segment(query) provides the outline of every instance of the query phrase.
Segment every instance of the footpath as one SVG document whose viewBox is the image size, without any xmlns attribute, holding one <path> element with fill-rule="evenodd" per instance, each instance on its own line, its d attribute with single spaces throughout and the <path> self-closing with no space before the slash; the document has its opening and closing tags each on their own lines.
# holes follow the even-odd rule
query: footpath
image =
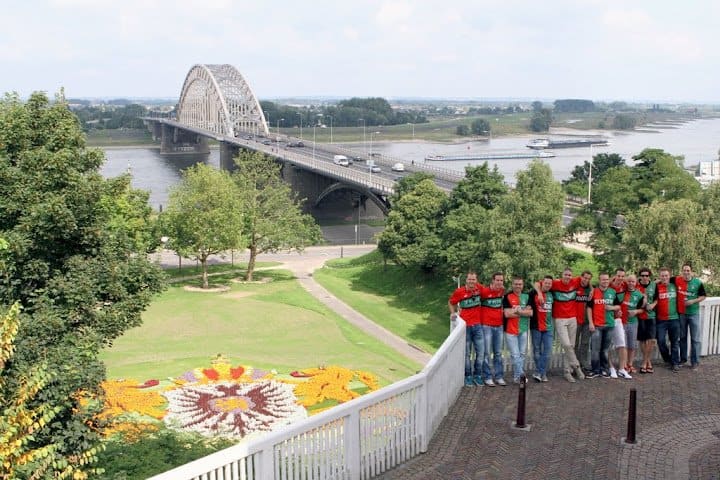
<svg viewBox="0 0 720 480">
<path fill-rule="evenodd" d="M 305 290 L 315 297 L 350 323 L 389 346 L 408 358 L 423 366 L 430 360 L 431 355 L 418 349 L 400 337 L 370 320 L 333 295 L 311 277 L 315 270 L 322 267 L 327 260 L 334 258 L 359 256 L 370 252 L 375 249 L 375 245 L 349 245 L 347 246 L 331 246 L 309 247 L 303 253 L 291 252 L 286 252 L 263 254 L 258 256 L 258 261 L 272 261 L 281 262 L 280 266 L 271 268 L 285 268 L 291 271 Z M 159 261 L 164 265 L 177 265 L 177 257 L 174 253 L 166 251 L 160 254 Z M 239 262 L 247 262 L 248 257 L 247 253 L 235 253 L 233 260 Z M 218 256 L 211 259 L 210 263 L 230 263 L 230 256 L 223 258 Z"/>
</svg>

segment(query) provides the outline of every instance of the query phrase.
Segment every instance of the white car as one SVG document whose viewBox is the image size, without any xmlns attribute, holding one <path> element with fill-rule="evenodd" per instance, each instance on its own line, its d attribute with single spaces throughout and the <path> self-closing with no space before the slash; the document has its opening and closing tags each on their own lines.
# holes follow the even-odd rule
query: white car
<svg viewBox="0 0 720 480">
<path fill-rule="evenodd" d="M 405 170 L 404 164 L 399 162 L 392 165 L 391 170 L 397 172 L 404 172 Z"/>
<path fill-rule="evenodd" d="M 371 165 L 369 168 L 370 172 L 373 173 L 377 173 L 381 172 L 381 167 L 377 165 Z"/>
</svg>

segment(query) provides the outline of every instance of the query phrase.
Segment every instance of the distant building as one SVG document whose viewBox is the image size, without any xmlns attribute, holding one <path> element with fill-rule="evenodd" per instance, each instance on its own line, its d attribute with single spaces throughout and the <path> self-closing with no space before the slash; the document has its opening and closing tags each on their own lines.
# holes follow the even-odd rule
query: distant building
<svg viewBox="0 0 720 480">
<path fill-rule="evenodd" d="M 714 182 L 720 181 L 720 160 L 714 160 L 712 161 L 701 161 L 698 166 L 697 175 L 697 179 L 704 187 Z"/>
</svg>

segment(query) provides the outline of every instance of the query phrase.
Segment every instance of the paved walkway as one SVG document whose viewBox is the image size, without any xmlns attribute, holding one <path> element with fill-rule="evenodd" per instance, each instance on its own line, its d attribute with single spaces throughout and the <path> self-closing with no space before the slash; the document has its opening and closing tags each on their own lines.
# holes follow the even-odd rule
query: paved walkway
<svg viewBox="0 0 720 480">
<path fill-rule="evenodd" d="M 518 387 L 465 387 L 429 445 L 428 452 L 378 477 L 383 480 L 540 479 L 609 479 L 613 480 L 638 479 L 720 479 L 720 357 L 706 357 L 698 370 L 683 369 L 677 374 L 659 366 L 652 375 L 635 374 L 633 380 L 596 378 L 570 385 L 559 376 L 550 376 L 550 383 L 540 384 L 533 382 L 527 385 L 526 421 L 533 426 L 529 432 L 513 430 L 510 425 L 516 418 Z M 622 444 L 620 440 L 626 435 L 629 394 L 631 387 L 637 390 L 638 415 L 636 445 Z"/>
<path fill-rule="evenodd" d="M 375 245 L 348 245 L 350 246 L 314 247 L 307 248 L 301 255 L 296 252 L 288 253 L 263 254 L 258 257 L 258 261 L 274 261 L 281 262 L 282 266 L 273 268 L 286 268 L 291 271 L 306 290 L 350 323 L 394 349 L 408 358 L 423 366 L 430 360 L 431 355 L 410 344 L 405 340 L 368 319 L 353 309 L 333 295 L 312 278 L 312 274 L 316 269 L 321 268 L 328 259 L 334 258 L 359 256 L 375 249 Z M 167 265 L 177 265 L 177 256 L 169 252 L 163 252 L 160 261 Z M 247 262 L 249 255 L 235 253 L 234 260 L 238 262 Z M 230 258 L 214 257 L 210 263 L 229 263 Z"/>
</svg>

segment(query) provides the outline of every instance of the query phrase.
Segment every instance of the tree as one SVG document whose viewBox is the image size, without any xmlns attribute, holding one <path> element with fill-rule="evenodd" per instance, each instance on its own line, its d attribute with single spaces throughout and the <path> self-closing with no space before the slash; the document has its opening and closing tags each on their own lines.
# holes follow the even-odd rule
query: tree
<svg viewBox="0 0 720 480">
<path fill-rule="evenodd" d="M 307 246 L 318 242 L 321 237 L 319 228 L 311 216 L 301 212 L 301 202 L 292 192 L 289 186 L 280 177 L 280 166 L 273 160 L 258 152 L 254 153 L 242 152 L 235 161 L 237 169 L 232 176 L 238 187 L 244 214 L 243 225 L 245 244 L 250 253 L 246 277 L 246 281 L 252 281 L 255 262 L 257 254 L 282 250 L 294 250 L 301 251 Z"/>
<path fill-rule="evenodd" d="M 477 166 L 468 166 L 465 170 L 465 176 L 456 186 L 451 193 L 449 203 L 449 209 L 457 208 L 461 205 L 480 206 L 486 209 L 494 208 L 502 197 L 507 193 L 508 189 L 504 182 L 504 178 L 495 165 L 491 171 L 486 161 L 482 164 Z"/>
<path fill-rule="evenodd" d="M 533 101 L 532 104 L 532 111 L 535 112 L 540 112 L 543 108 L 543 103 L 540 101 Z"/>
<path fill-rule="evenodd" d="M 699 271 L 709 267 L 717 270 L 717 263 L 711 265 L 708 261 L 707 251 L 708 229 L 707 219 L 700 205 L 690 199 L 678 199 L 680 200 L 657 201 L 649 205 L 644 205 L 626 216 L 627 223 L 622 232 L 622 241 L 618 247 L 622 252 L 621 258 L 625 261 L 625 265 L 642 265 L 665 266 L 678 273 L 683 263 L 689 262 Z"/>
<path fill-rule="evenodd" d="M 25 103 L 16 95 L 6 95 L 0 105 L 0 235 L 6 239 L 8 247 L 3 254 L 4 267 L 0 272 L 0 304 L 11 305 L 17 300 L 22 308 L 13 358 L 3 370 L 4 398 L 17 398 L 26 384 L 26 374 L 39 364 L 47 365 L 47 379 L 52 379 L 32 397 L 28 396 L 28 408 L 36 409 L 45 404 L 59 409 L 53 420 L 44 428 L 33 433 L 31 449 L 55 445 L 55 454 L 67 458 L 78 458 L 98 441 L 91 410 L 80 407 L 77 390 L 95 391 L 106 374 L 98 353 L 127 329 L 141 324 L 141 314 L 152 298 L 163 286 L 162 273 L 132 241 L 118 240 L 133 237 L 133 222 L 122 219 L 123 212 L 111 198 L 117 193 L 116 182 L 104 180 L 98 170 L 104 159 L 101 151 L 85 149 L 85 140 L 76 117 L 70 111 L 61 93 L 52 104 L 44 93 L 33 93 Z"/>
<path fill-rule="evenodd" d="M 562 217 L 564 198 L 560 184 L 553 179 L 552 171 L 549 165 L 539 160 L 533 160 L 526 170 L 518 171 L 516 188 L 503 198 L 498 207 L 498 214 L 500 218 L 498 251 L 491 256 L 490 264 L 510 277 L 516 275 L 531 279 L 537 279 L 550 272 L 560 271 L 562 258 L 562 240 L 563 236 Z"/>
<path fill-rule="evenodd" d="M 475 119 L 471 124 L 471 130 L 473 134 L 478 135 L 489 135 L 491 131 L 491 125 L 487 120 L 483 119 Z"/>
<path fill-rule="evenodd" d="M 558 113 L 578 113 L 591 112 L 595 110 L 595 105 L 591 100 L 577 99 L 559 99 L 554 101 L 554 111 Z"/>
<path fill-rule="evenodd" d="M 593 186 L 597 185 L 604 176 L 607 171 L 613 168 L 625 165 L 625 160 L 618 154 L 611 154 L 601 153 L 593 156 L 592 162 L 585 161 L 582 165 L 575 166 L 569 179 L 563 181 L 563 185 L 567 193 L 572 195 L 583 196 L 587 193 L 587 186 L 591 173 L 592 177 L 591 182 Z"/>
<path fill-rule="evenodd" d="M 244 246 L 243 230 L 244 214 L 240 194 L 236 185 L 228 173 L 203 164 L 198 164 L 184 171 L 182 181 L 170 191 L 168 206 L 160 219 L 170 240 L 168 244 L 178 255 L 185 256 L 199 261 L 202 267 L 202 288 L 208 288 L 207 261 L 209 256 Z"/>
<path fill-rule="evenodd" d="M 470 133 L 470 129 L 467 125 L 463 124 L 456 126 L 456 135 L 461 136 L 468 136 Z"/>
<path fill-rule="evenodd" d="M 439 233 L 447 201 L 447 195 L 430 179 L 424 179 L 414 185 L 412 189 L 401 194 L 393 204 L 393 208 L 387 218 L 386 227 L 379 238 L 378 247 L 384 258 L 392 260 L 403 266 L 413 268 L 419 268 L 425 271 L 432 271 L 439 266 L 441 260 L 438 254 L 441 244 Z"/>
<path fill-rule="evenodd" d="M 630 130 L 635 128 L 637 121 L 635 117 L 631 115 L 623 114 L 617 114 L 613 119 L 612 128 L 620 130 Z"/>
<path fill-rule="evenodd" d="M 544 132 L 548 131 L 552 122 L 552 112 L 548 109 L 541 109 L 540 111 L 533 113 L 533 116 L 531 117 L 530 126 L 531 131 L 536 132 Z"/>
</svg>

